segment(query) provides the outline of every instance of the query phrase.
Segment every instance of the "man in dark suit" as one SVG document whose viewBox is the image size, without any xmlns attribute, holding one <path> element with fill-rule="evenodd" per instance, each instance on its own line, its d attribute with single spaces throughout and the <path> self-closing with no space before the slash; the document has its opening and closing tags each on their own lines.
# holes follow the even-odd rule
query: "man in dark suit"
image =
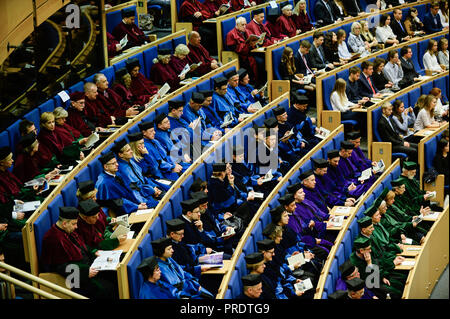
<svg viewBox="0 0 450 319">
<path fill-rule="evenodd" d="M 381 98 L 382 94 L 379 93 L 373 82 L 372 76 L 373 70 L 373 63 L 370 61 L 363 61 L 361 65 L 362 73 L 359 80 L 358 79 L 360 91 L 361 96 L 365 97 L 374 98 Z"/>
<path fill-rule="evenodd" d="M 354 66 L 349 69 L 349 76 L 347 80 L 346 91 L 346 93 L 348 100 L 354 103 L 364 104 L 369 103 L 369 98 L 367 97 L 362 97 L 361 92 L 360 94 L 359 82 L 361 71 L 358 67 Z"/>
<path fill-rule="evenodd" d="M 360 14 L 365 13 L 364 9 L 366 9 L 361 6 L 360 0 L 343 0 L 343 3 L 347 13 L 348 14 L 352 16 L 356 16 Z"/>
<path fill-rule="evenodd" d="M 301 74 L 306 75 L 313 74 L 312 65 L 309 53 L 310 51 L 311 46 L 312 46 L 310 42 L 306 40 L 304 40 L 300 43 L 300 47 L 299 49 L 296 53 L 294 57 L 295 64 L 296 68 L 296 71 Z M 315 83 L 315 78 L 313 78 L 313 79 Z"/>
<path fill-rule="evenodd" d="M 433 2 L 430 7 L 430 11 L 424 16 L 423 21 L 424 27 L 424 31 L 428 34 L 436 33 L 437 32 L 442 31 L 443 27 L 441 22 L 441 18 L 438 12 L 439 10 L 439 3 L 437 2 Z M 445 28 L 448 29 L 448 27 Z"/>
<path fill-rule="evenodd" d="M 407 46 L 405 46 L 400 49 L 400 59 L 401 65 L 404 75 L 402 81 L 406 83 L 404 84 L 407 86 L 411 85 L 416 81 L 417 81 L 420 75 L 415 69 L 414 65 L 411 59 L 413 54 L 412 51 L 411 47 Z"/>
<path fill-rule="evenodd" d="M 395 130 L 391 120 L 392 111 L 393 107 L 389 102 L 385 102 L 381 107 L 382 111 L 382 115 L 378 123 L 377 128 L 379 134 L 382 142 L 391 142 L 392 146 L 392 152 L 395 153 L 395 152 L 406 153 L 410 161 L 417 161 L 417 153 L 418 145 L 414 143 L 410 143 L 403 140 L 403 139 Z"/>
<path fill-rule="evenodd" d="M 402 42 L 407 41 L 411 39 L 411 35 L 410 37 L 407 32 L 404 24 L 402 20 L 402 10 L 397 8 L 398 9 L 394 9 L 393 14 L 392 22 L 391 22 L 390 26 L 393 32 L 397 37 L 401 43 Z"/>
<path fill-rule="evenodd" d="M 336 22 L 337 18 L 338 17 L 335 17 L 332 11 L 332 8 L 330 4 L 330 0 L 318 0 L 315 5 L 314 9 L 314 13 L 318 26 L 321 26 L 330 25 Z"/>
<path fill-rule="evenodd" d="M 318 70 L 322 69 L 326 69 L 327 71 L 331 69 L 334 69 L 334 65 L 326 60 L 325 54 L 322 45 L 324 41 L 324 36 L 323 32 L 318 31 L 313 34 L 313 44 L 311 47 L 309 54 L 312 65 L 310 65 L 314 68 L 317 68 Z"/>
</svg>

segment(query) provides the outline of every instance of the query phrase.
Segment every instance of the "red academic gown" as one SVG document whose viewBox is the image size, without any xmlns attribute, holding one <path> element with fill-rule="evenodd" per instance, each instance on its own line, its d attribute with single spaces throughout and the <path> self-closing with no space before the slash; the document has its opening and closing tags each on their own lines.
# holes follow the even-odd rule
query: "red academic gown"
<svg viewBox="0 0 450 319">
<path fill-rule="evenodd" d="M 282 33 L 281 32 L 277 24 L 273 22 L 269 21 L 266 21 L 264 24 L 265 27 L 270 31 L 273 38 L 282 39 L 283 39 L 288 36 Z"/>
<path fill-rule="evenodd" d="M 198 31 L 199 27 L 203 24 L 203 21 L 208 19 L 212 17 L 212 16 L 208 9 L 204 7 L 202 3 L 197 0 L 185 0 L 180 7 L 179 17 L 180 21 L 187 22 L 192 22 L 194 31 Z M 199 18 L 195 18 L 194 15 L 195 12 L 200 12 L 203 14 Z"/>
<path fill-rule="evenodd" d="M 284 15 L 282 15 L 277 19 L 276 24 L 279 29 L 280 34 L 285 34 L 289 37 L 293 37 L 296 36 L 296 31 L 297 29 L 294 21 L 292 17 L 288 17 Z"/>
<path fill-rule="evenodd" d="M 234 11 L 240 11 L 240 10 L 245 8 L 249 8 L 251 6 L 245 6 L 244 4 L 244 0 L 231 0 L 231 7 L 233 10 Z M 253 1 L 249 0 L 250 3 Z"/>
<path fill-rule="evenodd" d="M 253 19 L 251 22 L 247 24 L 246 28 L 249 34 L 253 34 L 258 36 L 265 32 L 266 32 L 265 38 L 263 44 L 264 47 L 272 45 L 276 40 L 280 40 L 282 39 L 274 38 L 272 35 L 270 31 L 267 27 L 262 24 L 257 24 Z"/>
<path fill-rule="evenodd" d="M 133 95 L 136 96 L 152 96 L 158 92 L 158 88 L 153 82 L 146 78 L 143 74 L 139 73 L 136 77 L 132 77 L 132 81 L 130 86 L 130 90 Z"/>
<path fill-rule="evenodd" d="M 108 109 L 107 110 L 101 101 L 100 101 L 98 97 L 94 100 L 91 100 L 86 97 L 85 102 L 85 109 L 86 115 L 89 121 L 93 123 L 97 127 L 102 127 L 104 128 L 111 124 L 112 124 L 111 115 Z"/>
<path fill-rule="evenodd" d="M 127 36 L 128 42 L 125 48 L 122 49 L 143 45 L 144 44 L 146 40 L 146 36 L 140 28 L 134 24 L 129 25 L 125 24 L 122 20 L 113 30 L 112 34 L 119 42 L 126 34 Z"/>
<path fill-rule="evenodd" d="M 188 49 L 189 47 L 190 52 L 187 57 L 186 57 L 189 63 L 190 64 L 202 62 L 202 64 L 192 73 L 196 75 L 197 76 L 201 76 L 205 74 L 210 72 L 212 70 L 211 65 L 211 63 L 213 60 L 209 53 L 201 44 L 198 46 L 194 46 L 190 44 L 188 44 Z"/>
<path fill-rule="evenodd" d="M 145 95 L 137 96 L 133 95 L 133 93 L 123 85 L 119 83 L 116 83 L 112 88 L 122 99 L 124 101 L 131 105 L 137 104 L 140 105 L 144 105 L 149 101 L 150 95 Z"/>
<path fill-rule="evenodd" d="M 46 129 L 42 128 L 41 129 L 37 137 L 39 144 L 39 153 L 50 153 L 50 159 L 53 155 L 60 156 L 64 148 L 63 142 L 60 136 L 54 131 L 50 131 Z"/>
<path fill-rule="evenodd" d="M 312 30 L 313 26 L 308 15 L 302 12 L 300 12 L 299 15 L 294 14 L 293 17 L 294 23 L 295 21 L 296 28 L 301 30 L 302 33 Z"/>
<path fill-rule="evenodd" d="M 3 203 L 7 203 L 12 198 L 10 197 L 15 197 L 19 195 L 21 189 L 22 183 L 19 178 L 18 178 L 12 173 L 8 170 L 4 170 L 6 171 L 0 171 L 0 202 Z"/>
<path fill-rule="evenodd" d="M 176 72 L 174 73 L 180 74 L 181 72 L 188 63 L 188 61 L 185 57 L 185 59 L 181 59 L 173 55 L 172 55 L 169 63 L 170 67 Z"/>
<path fill-rule="evenodd" d="M 126 110 L 131 106 L 127 104 L 129 103 L 124 102 L 120 96 L 115 91 L 110 88 L 108 88 L 104 91 L 107 93 L 107 97 L 106 97 L 105 93 L 100 91 L 99 89 L 97 99 L 98 100 L 103 104 L 105 108 L 107 108 L 110 114 L 115 117 L 122 117 L 126 116 Z"/>
<path fill-rule="evenodd" d="M 203 4 L 203 6 L 209 13 L 211 17 L 215 17 L 215 12 L 219 9 L 222 4 L 227 4 L 228 2 L 228 0 L 212 0 L 214 1 L 209 0 L 205 0 Z M 228 13 L 230 13 L 234 10 L 230 7 L 227 12 Z"/>
<path fill-rule="evenodd" d="M 78 217 L 78 221 L 76 233 L 84 241 L 86 245 L 92 248 L 99 248 L 101 242 L 104 240 L 103 235 L 106 229 L 107 225 L 107 218 L 105 214 L 102 209 L 100 209 L 97 222 L 93 225 L 86 223 L 82 218 Z"/>
<path fill-rule="evenodd" d="M 72 127 L 76 127 L 83 136 L 86 137 L 90 136 L 93 132 L 86 122 L 87 120 L 86 114 L 84 108 L 82 112 L 79 111 L 71 107 L 69 107 L 67 111 L 68 111 L 68 116 L 66 120 L 66 124 L 70 125 Z"/>
<path fill-rule="evenodd" d="M 113 35 L 108 32 L 107 33 L 107 47 L 108 55 L 110 58 L 115 56 L 117 53 L 116 47 L 119 42 Z"/>
<path fill-rule="evenodd" d="M 226 44 L 232 51 L 236 52 L 239 56 L 241 65 L 245 68 L 251 73 L 250 76 L 254 81 L 257 77 L 257 66 L 256 61 L 252 55 L 251 57 L 251 52 L 252 48 L 250 46 L 246 41 L 249 35 L 247 31 L 245 32 L 240 32 L 238 29 L 234 28 L 227 35 L 226 40 Z"/>
<path fill-rule="evenodd" d="M 163 64 L 159 62 L 153 64 L 150 73 L 150 80 L 155 83 L 162 86 L 167 82 L 170 86 L 170 91 L 174 91 L 180 87 L 180 79 L 177 73 L 171 68 L 169 60 L 169 64 Z"/>
<path fill-rule="evenodd" d="M 35 177 L 41 174 L 40 167 L 42 168 L 46 165 L 42 163 L 42 159 L 39 157 L 38 152 L 33 156 L 31 156 L 27 153 L 22 152 L 17 154 L 14 165 L 13 170 L 13 174 L 23 183 L 27 182 L 31 180 Z M 41 147 L 39 145 L 39 150 Z M 48 163 L 50 159 L 46 162 Z"/>
<path fill-rule="evenodd" d="M 65 124 L 61 126 L 56 124 L 55 129 L 55 134 L 58 135 L 62 142 L 64 146 L 64 147 L 72 144 L 72 142 L 78 139 L 81 135 L 80 131 L 79 131 L 66 123 Z"/>
</svg>

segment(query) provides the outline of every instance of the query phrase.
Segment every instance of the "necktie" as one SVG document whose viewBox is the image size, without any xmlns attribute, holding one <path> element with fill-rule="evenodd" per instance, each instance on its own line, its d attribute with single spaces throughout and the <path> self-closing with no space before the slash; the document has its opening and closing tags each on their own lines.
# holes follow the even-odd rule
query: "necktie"
<svg viewBox="0 0 450 319">
<path fill-rule="evenodd" d="M 372 90 L 373 94 L 376 94 L 376 92 L 373 86 L 372 87 L 372 83 L 370 77 L 367 77 L 367 80 Z"/>
<path fill-rule="evenodd" d="M 331 9 L 327 2 L 324 1 L 324 3 L 329 13 L 332 20 L 333 21 L 335 20 Z"/>
<path fill-rule="evenodd" d="M 313 73 L 310 69 L 307 63 L 304 55 L 301 55 L 304 63 L 309 73 Z"/>
<path fill-rule="evenodd" d="M 402 25 L 401 21 L 397 21 L 397 22 L 402 30 L 404 33 L 405 31 Z"/>
<path fill-rule="evenodd" d="M 317 50 L 317 51 L 321 59 L 322 63 L 326 63 L 325 62 L 323 58 L 323 56 L 321 52 L 320 47 L 315 49 Z"/>
</svg>

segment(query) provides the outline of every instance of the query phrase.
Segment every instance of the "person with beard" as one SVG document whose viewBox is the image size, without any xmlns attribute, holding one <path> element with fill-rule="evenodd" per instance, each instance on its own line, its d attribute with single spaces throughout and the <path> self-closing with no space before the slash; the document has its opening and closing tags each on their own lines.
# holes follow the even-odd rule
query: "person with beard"
<svg viewBox="0 0 450 319">
<path fill-rule="evenodd" d="M 158 92 L 158 88 L 152 81 L 148 79 L 140 72 L 141 68 L 138 58 L 133 58 L 126 60 L 125 65 L 127 70 L 131 77 L 130 90 L 133 95 L 139 99 L 147 100 L 150 101 L 156 96 Z"/>
<path fill-rule="evenodd" d="M 150 41 L 148 37 L 144 33 L 135 23 L 135 17 L 136 13 L 134 8 L 127 8 L 121 10 L 122 20 L 118 25 L 113 28 L 112 35 L 119 41 L 127 35 L 128 42 L 126 46 L 121 49 L 125 50 L 136 46 L 140 46 Z"/>
</svg>

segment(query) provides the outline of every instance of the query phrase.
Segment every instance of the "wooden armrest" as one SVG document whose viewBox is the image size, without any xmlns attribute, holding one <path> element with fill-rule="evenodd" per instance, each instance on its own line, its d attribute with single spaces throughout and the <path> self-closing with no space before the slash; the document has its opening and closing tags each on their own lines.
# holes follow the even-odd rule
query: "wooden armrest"
<svg viewBox="0 0 450 319">
<path fill-rule="evenodd" d="M 177 22 L 175 25 L 175 32 L 181 31 L 181 30 L 185 29 L 188 33 L 193 31 L 193 27 L 192 23 L 186 22 Z"/>
<path fill-rule="evenodd" d="M 430 200 L 433 201 L 438 202 L 440 207 L 444 207 L 444 200 L 445 196 L 444 191 L 444 185 L 445 177 L 443 174 L 439 174 L 434 182 L 430 183 L 425 183 L 424 186 L 424 190 L 429 191 L 436 191 L 436 198 Z"/>
<path fill-rule="evenodd" d="M 224 64 L 228 63 L 234 60 L 239 60 L 239 57 L 237 53 L 232 51 L 222 51 L 222 55 L 221 58 L 222 58 L 221 62 Z"/>
<path fill-rule="evenodd" d="M 65 288 L 71 290 L 71 287 L 67 287 L 66 284 L 66 280 L 64 277 L 57 273 L 52 273 L 48 272 L 50 273 L 41 273 L 39 274 L 39 278 L 50 282 L 63 288 Z M 44 285 L 39 285 L 39 288 L 44 291 L 61 298 L 66 299 L 70 299 L 70 298 L 66 296 L 66 295 Z"/>
</svg>

